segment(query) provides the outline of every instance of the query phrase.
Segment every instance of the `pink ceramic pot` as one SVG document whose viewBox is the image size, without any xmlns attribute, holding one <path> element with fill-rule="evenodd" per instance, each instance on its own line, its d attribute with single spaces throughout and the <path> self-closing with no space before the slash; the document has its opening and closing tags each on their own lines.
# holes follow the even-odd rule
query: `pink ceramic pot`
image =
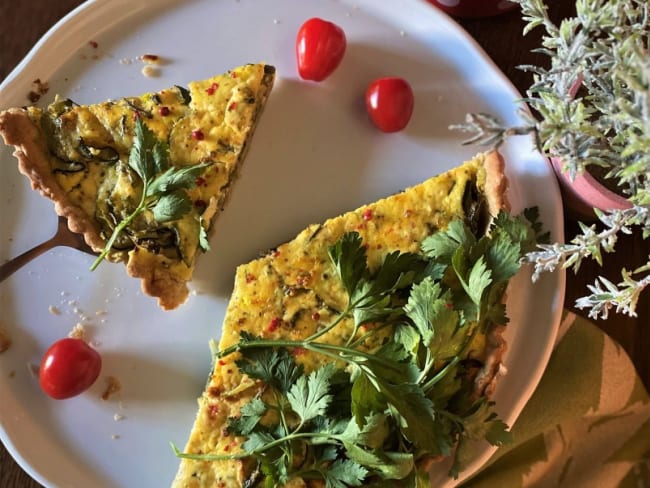
<svg viewBox="0 0 650 488">
<path fill-rule="evenodd" d="M 602 210 L 625 209 L 632 206 L 628 200 L 611 191 L 604 186 L 595 178 L 586 171 L 572 180 L 568 174 L 562 172 L 563 164 L 558 158 L 551 158 L 551 162 L 559 181 L 565 207 L 572 212 L 574 216 L 579 218 L 589 220 L 594 218 L 594 207 Z"/>
<path fill-rule="evenodd" d="M 432 4 L 451 15 L 457 17 L 471 18 L 492 16 L 504 13 L 518 6 L 518 5 L 508 0 L 426 0 Z"/>
</svg>

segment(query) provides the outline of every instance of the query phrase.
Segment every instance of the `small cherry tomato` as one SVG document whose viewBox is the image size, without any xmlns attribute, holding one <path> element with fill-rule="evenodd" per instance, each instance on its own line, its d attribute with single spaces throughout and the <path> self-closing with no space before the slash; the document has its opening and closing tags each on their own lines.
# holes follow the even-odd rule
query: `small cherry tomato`
<svg viewBox="0 0 650 488">
<path fill-rule="evenodd" d="M 296 40 L 296 55 L 299 74 L 304 80 L 321 81 L 328 77 L 339 65 L 343 57 L 346 47 L 346 37 L 342 29 L 333 23 L 319 18 L 310 18 L 299 29 Z"/>
<path fill-rule="evenodd" d="M 78 395 L 90 387 L 98 377 L 101 369 L 101 357 L 98 352 L 81 339 L 71 338 L 64 338 L 53 343 L 44 355 L 40 365 L 39 380 L 42 390 L 51 397 L 57 399 L 64 399 Z"/>
<path fill-rule="evenodd" d="M 414 100 L 413 92 L 408 82 L 401 78 L 395 77 L 387 77 L 375 80 L 371 82 L 366 91 L 365 98 L 367 111 L 373 123 L 381 130 L 385 132 L 396 132 L 405 128 L 409 121 L 413 112 Z"/>
</svg>

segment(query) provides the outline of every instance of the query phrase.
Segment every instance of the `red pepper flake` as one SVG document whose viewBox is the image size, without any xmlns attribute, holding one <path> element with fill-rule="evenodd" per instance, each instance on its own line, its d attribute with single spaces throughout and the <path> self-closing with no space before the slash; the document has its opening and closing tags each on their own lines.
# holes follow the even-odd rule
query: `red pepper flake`
<svg viewBox="0 0 650 488">
<path fill-rule="evenodd" d="M 166 116 L 170 114 L 170 110 L 169 107 L 165 106 L 161 106 L 158 110 L 159 115 L 162 116 Z"/>
<path fill-rule="evenodd" d="M 301 273 L 296 279 L 296 284 L 301 287 L 305 287 L 309 285 L 311 281 L 311 275 L 307 273 Z"/>
<path fill-rule="evenodd" d="M 223 366 L 227 363 L 221 359 L 220 360 L 219 358 L 218 363 L 221 366 Z"/>
<path fill-rule="evenodd" d="M 368 209 L 363 212 L 362 217 L 365 221 L 369 221 L 372 220 L 373 216 L 372 210 L 370 209 Z"/>
<path fill-rule="evenodd" d="M 206 184 L 206 179 L 200 176 L 196 178 L 195 181 L 196 186 L 205 186 Z"/>
<path fill-rule="evenodd" d="M 133 121 L 135 122 L 141 118 L 140 113 L 137 111 L 136 110 L 133 114 Z"/>
<path fill-rule="evenodd" d="M 276 258 L 280 255 L 280 251 L 276 249 L 274 249 L 271 254 L 272 254 L 272 257 Z"/>
<path fill-rule="evenodd" d="M 445 307 L 450 310 L 454 309 L 453 308 L 453 304 L 451 302 L 447 302 L 446 304 L 445 302 Z"/>
<path fill-rule="evenodd" d="M 281 323 L 281 319 L 277 317 L 275 317 L 270 321 L 268 326 L 267 329 L 268 332 L 273 332 L 279 327 Z"/>
<path fill-rule="evenodd" d="M 248 273 L 246 273 L 245 279 L 246 283 L 250 283 L 256 280 L 256 276 L 252 274 Z"/>
<path fill-rule="evenodd" d="M 301 347 L 296 347 L 291 350 L 292 355 L 296 357 L 304 354 L 307 352 L 305 348 Z"/>
<path fill-rule="evenodd" d="M 198 141 L 202 140 L 205 138 L 204 134 L 201 130 L 197 129 L 198 130 L 193 130 L 191 134 L 192 134 L 192 138 Z"/>
<path fill-rule="evenodd" d="M 98 43 L 95 41 L 91 41 L 93 40 L 89 41 L 89 45 L 93 47 L 91 48 L 97 49 L 98 47 Z"/>
<path fill-rule="evenodd" d="M 198 199 L 194 202 L 194 206 L 199 209 L 203 209 L 207 208 L 207 204 L 204 200 L 200 199 Z"/>
<path fill-rule="evenodd" d="M 413 212 L 414 211 L 410 209 L 406 209 L 404 212 L 404 217 L 406 217 L 407 218 L 412 216 Z"/>
<path fill-rule="evenodd" d="M 223 449 L 226 453 L 227 452 L 230 450 L 230 445 L 227 445 L 223 447 Z"/>
<path fill-rule="evenodd" d="M 231 102 L 228 108 L 229 112 L 230 111 L 234 110 L 237 106 L 237 102 Z"/>
<path fill-rule="evenodd" d="M 231 78 L 237 78 L 237 73 L 235 72 L 231 72 L 230 74 Z"/>
<path fill-rule="evenodd" d="M 219 410 L 218 406 L 216 405 L 209 405 L 208 410 L 208 415 L 212 418 L 214 418 L 217 414 Z"/>
<path fill-rule="evenodd" d="M 219 84 L 215 82 L 216 83 L 212 83 L 212 85 L 206 89 L 206 93 L 209 95 L 213 95 L 217 90 L 219 88 Z"/>
<path fill-rule="evenodd" d="M 313 312 L 311 316 L 312 320 L 316 321 L 320 320 L 321 316 L 320 316 L 319 312 Z"/>
</svg>

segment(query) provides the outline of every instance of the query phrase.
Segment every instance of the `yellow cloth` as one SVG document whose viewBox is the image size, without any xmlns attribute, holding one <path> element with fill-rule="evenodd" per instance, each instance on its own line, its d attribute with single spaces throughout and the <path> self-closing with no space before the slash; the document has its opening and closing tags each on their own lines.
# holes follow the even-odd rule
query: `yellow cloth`
<svg viewBox="0 0 650 488">
<path fill-rule="evenodd" d="M 514 442 L 499 449 L 478 473 L 462 484 L 463 488 L 500 487 L 590 487 L 606 488 L 613 487 L 650 487 L 650 399 L 629 358 L 621 347 L 589 321 L 567 312 L 563 317 L 555 349 L 539 386 L 512 428 Z"/>
</svg>

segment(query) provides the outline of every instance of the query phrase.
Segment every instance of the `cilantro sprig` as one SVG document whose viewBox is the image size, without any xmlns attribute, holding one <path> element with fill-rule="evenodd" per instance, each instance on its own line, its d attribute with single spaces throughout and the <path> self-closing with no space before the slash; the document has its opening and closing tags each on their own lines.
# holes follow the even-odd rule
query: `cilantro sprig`
<svg viewBox="0 0 650 488">
<path fill-rule="evenodd" d="M 157 139 L 154 133 L 146 126 L 141 117 L 137 117 L 135 124 L 135 135 L 133 145 L 129 154 L 128 167 L 136 173 L 143 185 L 140 199 L 134 210 L 115 226 L 113 231 L 104 248 L 91 266 L 90 270 L 95 270 L 108 254 L 119 235 L 141 214 L 146 211 L 151 211 L 154 220 L 158 223 L 164 223 L 180 219 L 192 209 L 192 203 L 186 190 L 196 186 L 196 180 L 211 163 L 202 163 L 190 166 L 178 167 L 170 165 L 169 148 L 167 142 Z M 204 250 L 207 246 L 207 238 L 205 228 L 200 221 L 200 230 L 199 243 Z"/>
<path fill-rule="evenodd" d="M 523 255 L 535 244 L 540 230 L 534 211 L 515 218 L 502 211 L 494 220 L 487 236 L 475 237 L 462 221 L 453 221 L 448 228 L 423 240 L 422 254 L 390 253 L 376 270 L 369 269 L 361 236 L 349 232 L 328 250 L 331 263 L 349 300 L 346 307 L 327 327 L 302 340 L 266 339 L 242 332 L 238 343 L 218 353 L 218 359 L 238 351 L 240 358 L 235 362 L 242 373 L 267 385 L 266 393 L 244 405 L 239 416 L 229 419 L 228 431 L 245 439 L 240 452 L 214 455 L 175 452 L 180 457 L 205 460 L 254 458 L 267 487 L 281 486 L 294 477 L 324 480 L 327 488 L 342 488 L 376 483 L 371 486 L 426 486 L 427 475 L 419 466 L 433 457 L 454 455 L 450 476 L 456 477 L 469 460 L 469 440 L 485 440 L 497 446 L 510 441 L 507 427 L 497 416 L 491 402 L 477 390 L 472 372 L 476 366 L 469 353 L 477 335 L 488 333 L 490 326 L 508 322 L 502 300 L 508 280 L 519 270 Z M 290 352 L 298 347 L 323 357 L 323 366 L 306 373 Z M 347 319 L 351 324 L 349 336 L 334 344 L 318 339 Z M 381 330 L 391 340 L 370 350 L 366 340 Z M 359 327 L 367 322 L 382 323 L 362 334 Z"/>
</svg>

